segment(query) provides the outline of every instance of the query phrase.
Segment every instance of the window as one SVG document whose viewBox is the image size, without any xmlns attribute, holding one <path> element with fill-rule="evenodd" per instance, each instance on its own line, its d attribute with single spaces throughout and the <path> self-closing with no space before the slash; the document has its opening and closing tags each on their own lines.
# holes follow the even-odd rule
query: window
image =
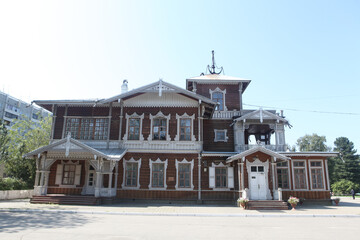
<svg viewBox="0 0 360 240">
<path fill-rule="evenodd" d="M 126 114 L 125 113 L 126 121 L 126 130 L 123 140 L 140 140 L 140 141 L 144 140 L 142 133 L 142 123 L 144 118 L 144 114 L 140 115 L 139 116 L 136 112 L 130 115 Z"/>
<path fill-rule="evenodd" d="M 166 140 L 167 130 L 167 120 L 164 118 L 155 118 L 153 122 L 153 140 Z"/>
<path fill-rule="evenodd" d="M 227 169 L 224 167 L 219 167 L 215 168 L 215 187 L 218 188 L 226 188 L 227 186 Z"/>
<path fill-rule="evenodd" d="M 188 161 L 185 159 L 181 160 L 183 161 L 178 161 L 176 158 L 175 163 L 176 169 L 177 179 L 175 187 L 178 190 L 191 190 L 194 188 L 192 180 L 193 178 L 193 174 L 194 160 Z"/>
<path fill-rule="evenodd" d="M 324 188 L 324 184 L 322 162 L 320 161 L 310 161 L 311 177 L 311 183 L 312 189 L 322 189 Z"/>
<path fill-rule="evenodd" d="M 277 163 L 277 170 L 278 186 L 279 188 L 288 189 L 289 189 L 289 180 L 288 167 L 288 163 L 286 162 L 279 162 L 281 163 Z"/>
<path fill-rule="evenodd" d="M 72 138 L 84 140 L 106 140 L 108 137 L 108 125 L 109 121 L 108 118 L 67 118 L 66 123 L 66 135 L 70 132 Z"/>
<path fill-rule="evenodd" d="M 33 113 L 32 116 L 33 119 L 38 120 L 39 116 L 37 113 Z"/>
<path fill-rule="evenodd" d="M 5 112 L 5 117 L 12 119 L 18 119 L 18 116 L 14 114 L 7 112 Z"/>
<path fill-rule="evenodd" d="M 14 106 L 10 104 L 6 104 L 6 109 L 17 113 L 20 113 L 20 109 L 19 108 Z"/>
<path fill-rule="evenodd" d="M 139 180 L 141 163 L 141 158 L 138 160 L 134 160 L 136 159 L 132 158 L 129 160 L 124 159 L 123 164 L 124 171 L 123 178 L 122 188 L 127 189 L 138 189 L 140 188 L 140 184 Z"/>
<path fill-rule="evenodd" d="M 209 186 L 210 188 L 219 189 L 225 189 L 229 190 L 230 188 L 234 188 L 234 171 L 233 167 L 229 167 L 221 163 L 218 164 L 212 163 L 212 167 L 209 167 Z"/>
<path fill-rule="evenodd" d="M 305 161 L 295 161 L 293 162 L 294 170 L 293 168 L 294 173 L 294 177 L 295 189 L 307 189 L 306 172 L 305 165 Z"/>
<path fill-rule="evenodd" d="M 75 175 L 76 165 L 72 164 L 65 164 L 63 169 L 63 177 L 62 184 L 65 185 L 74 185 Z"/>
<path fill-rule="evenodd" d="M 140 118 L 130 118 L 129 121 L 128 138 L 128 140 L 139 140 L 140 132 Z"/>
<path fill-rule="evenodd" d="M 170 114 L 166 116 L 160 111 L 160 112 L 155 115 L 150 115 L 151 124 L 150 135 L 148 139 L 155 140 L 162 140 L 160 141 L 170 140 L 169 132 L 168 130 L 169 126 Z"/>
<path fill-rule="evenodd" d="M 220 111 L 226 111 L 227 109 L 225 104 L 225 100 L 226 88 L 225 90 L 221 90 L 221 89 L 217 87 L 215 90 L 209 90 L 211 97 L 211 98 L 213 101 L 218 103 L 215 110 Z"/>
<path fill-rule="evenodd" d="M 149 162 L 151 175 L 150 173 L 150 180 L 149 189 L 160 190 L 164 190 L 167 188 L 166 181 L 166 174 L 167 164 L 168 160 L 162 161 L 159 159 L 155 160 L 157 161 L 152 161 L 150 158 Z"/>
<path fill-rule="evenodd" d="M 215 135 L 214 142 L 227 142 L 228 138 L 226 135 L 227 135 L 227 130 L 223 130 L 215 129 L 214 130 Z"/>
<path fill-rule="evenodd" d="M 180 115 L 176 114 L 177 124 L 177 135 L 176 135 L 174 140 L 177 141 L 195 141 L 195 137 L 193 134 L 193 123 L 195 118 L 195 114 L 191 115 L 191 116 L 185 113 L 182 115 Z"/>
</svg>

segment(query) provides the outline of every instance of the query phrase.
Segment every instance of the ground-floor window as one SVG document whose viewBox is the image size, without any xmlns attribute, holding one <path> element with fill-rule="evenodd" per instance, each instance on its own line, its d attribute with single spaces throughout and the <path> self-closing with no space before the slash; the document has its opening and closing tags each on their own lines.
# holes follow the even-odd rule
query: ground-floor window
<svg viewBox="0 0 360 240">
<path fill-rule="evenodd" d="M 287 189 L 289 188 L 288 173 L 288 169 L 279 169 L 278 167 L 277 171 L 278 183 L 278 187 L 280 188 Z"/>
<path fill-rule="evenodd" d="M 154 163 L 152 167 L 152 187 L 164 187 L 164 164 L 160 163 Z"/>
<path fill-rule="evenodd" d="M 216 167 L 215 170 L 215 187 L 218 188 L 226 188 L 227 186 L 227 168 L 225 167 Z"/>
<path fill-rule="evenodd" d="M 308 188 L 306 186 L 306 177 L 305 170 L 304 168 L 296 169 L 295 167 L 294 171 L 295 183 L 295 188 L 298 189 L 304 189 Z"/>
<path fill-rule="evenodd" d="M 178 182 L 179 180 L 178 187 L 181 188 L 190 188 L 191 186 L 191 164 L 189 163 L 180 163 L 178 167 Z"/>
<path fill-rule="evenodd" d="M 316 168 L 318 169 L 311 169 L 312 188 L 315 189 L 322 189 L 324 187 L 323 182 L 323 180 L 322 169 Z"/>
<path fill-rule="evenodd" d="M 65 164 L 63 168 L 63 175 L 62 184 L 65 185 L 74 185 L 75 177 L 76 165 L 72 164 Z"/>
<path fill-rule="evenodd" d="M 128 162 L 126 163 L 125 178 L 125 186 L 130 187 L 136 187 L 137 185 L 138 163 L 134 162 Z"/>
</svg>

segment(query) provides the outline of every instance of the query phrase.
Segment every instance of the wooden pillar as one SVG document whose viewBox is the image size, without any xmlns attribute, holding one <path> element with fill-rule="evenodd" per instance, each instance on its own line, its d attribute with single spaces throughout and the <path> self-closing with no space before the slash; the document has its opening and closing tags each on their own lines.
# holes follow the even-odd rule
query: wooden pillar
<svg viewBox="0 0 360 240">
<path fill-rule="evenodd" d="M 198 200 L 200 203 L 201 199 L 201 156 L 202 155 L 198 154 Z"/>
<path fill-rule="evenodd" d="M 66 124 L 67 119 L 68 105 L 66 105 L 65 108 L 65 112 L 63 117 L 64 119 L 62 133 L 62 138 L 66 137 L 65 136 Z"/>
<path fill-rule="evenodd" d="M 242 160 L 241 164 L 240 162 L 241 168 L 241 189 L 244 190 L 245 188 L 244 179 L 245 181 L 244 176 L 244 167 L 245 157 L 243 157 Z"/>
<path fill-rule="evenodd" d="M 36 170 L 35 180 L 34 187 L 40 186 L 39 185 L 39 177 L 40 171 L 38 170 Z"/>
<path fill-rule="evenodd" d="M 112 103 L 111 101 L 109 108 L 108 124 L 108 128 L 107 141 L 107 148 L 109 148 L 110 136 L 111 127 L 112 111 Z"/>
<path fill-rule="evenodd" d="M 118 163 L 119 163 L 117 160 L 115 167 L 115 177 L 114 182 L 115 180 L 114 186 L 116 192 L 118 180 Z"/>
<path fill-rule="evenodd" d="M 241 168 L 240 170 L 241 166 L 241 163 L 239 162 L 237 163 L 238 167 L 238 179 L 239 193 L 239 197 L 240 199 L 242 194 L 241 190 L 242 192 L 241 181 Z"/>
<path fill-rule="evenodd" d="M 275 169 L 276 163 L 272 162 L 274 163 L 271 163 L 272 167 L 272 181 L 273 195 L 274 201 L 275 199 L 275 190 L 276 192 L 275 185 L 275 180 L 276 182 L 275 173 Z"/>
</svg>

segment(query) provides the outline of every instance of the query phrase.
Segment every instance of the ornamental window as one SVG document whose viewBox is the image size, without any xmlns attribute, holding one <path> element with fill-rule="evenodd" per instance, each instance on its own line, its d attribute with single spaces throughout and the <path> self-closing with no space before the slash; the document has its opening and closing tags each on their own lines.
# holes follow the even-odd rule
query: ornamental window
<svg viewBox="0 0 360 240">
<path fill-rule="evenodd" d="M 209 90 L 211 98 L 214 102 L 218 103 L 218 104 L 215 109 L 217 111 L 226 111 L 227 109 L 225 102 L 226 88 L 225 90 L 221 90 L 221 89 L 217 87 L 215 90 Z"/>
<path fill-rule="evenodd" d="M 155 115 L 151 115 L 150 113 L 151 126 L 150 131 L 150 135 L 148 139 L 155 140 L 168 141 L 170 140 L 169 131 L 169 126 L 170 114 L 166 116 L 161 111 Z"/>
<path fill-rule="evenodd" d="M 234 171 L 233 167 L 229 167 L 223 164 L 224 163 L 220 163 L 217 165 L 213 163 L 212 162 L 212 167 L 209 167 L 209 186 L 210 188 L 219 189 L 227 189 L 234 188 Z"/>
<path fill-rule="evenodd" d="M 195 141 L 195 137 L 193 133 L 193 123 L 195 118 L 195 114 L 191 115 L 189 115 L 185 113 L 186 114 L 180 115 L 176 114 L 177 124 L 177 134 L 175 137 L 175 141 Z"/>
<path fill-rule="evenodd" d="M 126 120 L 126 131 L 123 139 L 126 140 L 145 140 L 143 139 L 142 130 L 142 125 L 144 117 L 144 114 L 140 115 L 136 114 L 138 113 L 134 113 L 130 115 L 126 114 L 125 116 Z"/>
<path fill-rule="evenodd" d="M 185 159 L 181 160 L 183 161 L 178 161 L 177 158 L 175 162 L 177 179 L 175 188 L 178 190 L 191 190 L 194 188 L 193 183 L 193 174 L 194 160 L 188 161 Z"/>
<path fill-rule="evenodd" d="M 227 134 L 227 130 L 225 129 L 214 129 L 214 135 L 215 133 L 214 142 L 227 142 L 228 139 Z"/>
<path fill-rule="evenodd" d="M 140 188 L 140 184 L 139 179 L 141 163 L 141 159 L 137 160 L 136 160 L 132 158 L 129 160 L 125 160 L 124 158 L 123 165 L 124 170 L 123 179 L 122 188 L 127 189 L 138 189 Z"/>
<path fill-rule="evenodd" d="M 108 136 L 109 119 L 107 118 L 67 118 L 66 120 L 66 124 L 65 135 L 66 135 L 71 132 L 71 137 L 75 139 L 88 140 L 107 140 Z"/>
<path fill-rule="evenodd" d="M 166 181 L 166 172 L 168 160 L 162 161 L 159 159 L 158 159 L 155 161 L 154 161 L 150 159 L 149 161 L 150 171 L 150 180 L 149 189 L 160 190 L 164 190 L 167 188 Z"/>
</svg>

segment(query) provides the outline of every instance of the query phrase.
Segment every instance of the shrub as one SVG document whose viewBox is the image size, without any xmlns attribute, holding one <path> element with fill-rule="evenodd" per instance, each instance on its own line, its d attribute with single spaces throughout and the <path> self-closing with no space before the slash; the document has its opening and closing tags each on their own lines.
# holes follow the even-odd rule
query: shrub
<svg viewBox="0 0 360 240">
<path fill-rule="evenodd" d="M 19 190 L 28 189 L 27 184 L 27 183 L 22 180 L 14 178 L 0 178 L 0 190 Z"/>
<path fill-rule="evenodd" d="M 331 185 L 331 187 L 332 191 L 336 194 L 334 195 L 346 195 L 350 194 L 351 189 L 354 189 L 355 191 L 355 192 L 359 190 L 360 187 L 359 184 L 356 184 L 349 180 L 342 179 Z"/>
</svg>

